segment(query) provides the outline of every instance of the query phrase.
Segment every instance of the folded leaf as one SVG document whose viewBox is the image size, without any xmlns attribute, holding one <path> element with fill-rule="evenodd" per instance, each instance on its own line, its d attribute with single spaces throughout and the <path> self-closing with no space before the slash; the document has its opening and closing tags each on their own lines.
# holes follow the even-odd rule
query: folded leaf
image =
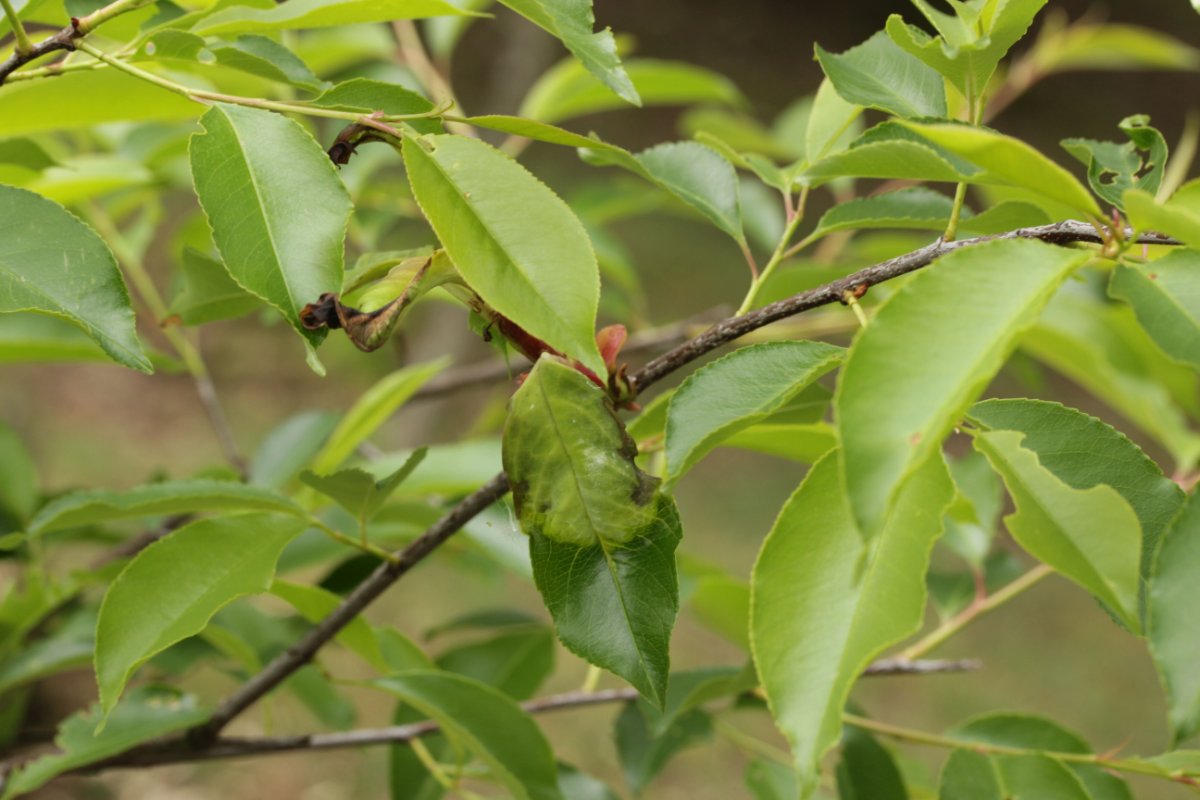
<svg viewBox="0 0 1200 800">
<path fill-rule="evenodd" d="M 0 313 L 30 311 L 52 315 L 70 321 L 98 344 L 114 361 L 148 374 L 153 371 L 137 337 L 133 311 L 124 280 L 106 243 L 90 228 L 55 202 L 25 190 L 0 184 Z"/>
</svg>

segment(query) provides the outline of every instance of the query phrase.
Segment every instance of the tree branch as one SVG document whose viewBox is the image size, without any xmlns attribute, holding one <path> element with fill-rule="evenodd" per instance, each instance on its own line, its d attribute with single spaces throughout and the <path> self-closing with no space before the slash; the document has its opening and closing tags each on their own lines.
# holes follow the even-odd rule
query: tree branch
<svg viewBox="0 0 1200 800">
<path fill-rule="evenodd" d="M 117 0 L 81 18 L 71 17 L 71 24 L 39 43 L 26 48 L 17 47 L 7 60 L 0 62 L 0 86 L 10 74 L 25 64 L 59 50 L 70 52 L 76 50 L 76 42 L 104 23 L 115 17 L 146 5 L 150 0 Z M 14 29 L 21 27 L 14 24 Z"/>
<path fill-rule="evenodd" d="M 1102 243 L 1100 234 L 1091 224 L 1069 221 L 1061 223 L 951 242 L 938 241 L 920 250 L 865 268 L 849 276 L 780 301 L 744 315 L 726 319 L 653 361 L 630 376 L 631 384 L 639 391 L 705 354 L 752 331 L 789 316 L 843 300 L 844 293 L 865 286 L 870 287 L 927 266 L 937 258 L 955 250 L 987 241 L 1018 238 L 1037 239 L 1057 244 L 1077 242 Z M 211 745 L 225 725 L 310 660 L 321 647 L 331 639 L 381 593 L 479 513 L 508 492 L 507 476 L 501 472 L 457 505 L 423 535 L 399 553 L 397 561 L 382 564 L 342 601 L 336 610 L 217 707 L 209 721 L 189 732 L 189 740 L 197 747 Z M 1177 244 L 1174 239 L 1149 233 L 1136 240 L 1140 243 Z"/>
</svg>

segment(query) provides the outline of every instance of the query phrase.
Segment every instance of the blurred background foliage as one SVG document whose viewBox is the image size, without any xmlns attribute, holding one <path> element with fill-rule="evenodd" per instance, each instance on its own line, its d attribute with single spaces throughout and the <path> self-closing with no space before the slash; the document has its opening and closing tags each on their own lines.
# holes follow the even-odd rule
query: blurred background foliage
<svg viewBox="0 0 1200 800">
<path fill-rule="evenodd" d="M 1167 743 L 1163 706 L 1153 667 L 1139 640 L 1123 635 L 1083 592 L 1059 580 L 1046 582 L 954 639 L 943 655 L 981 658 L 986 668 L 966 675 L 864 680 L 854 700 L 876 717 L 937 731 L 979 712 L 1005 710 L 1044 713 L 1084 734 L 1098 751 L 1157 752 Z M 648 3 L 595 0 L 598 21 L 618 32 L 629 58 L 678 59 L 718 72 L 731 82 L 723 103 L 701 107 L 666 105 L 590 113 L 561 123 L 634 150 L 716 128 L 754 140 L 786 125 L 790 104 L 815 90 L 822 75 L 811 54 L 815 39 L 835 53 L 867 39 L 893 11 L 913 16 L 906 0 L 817 3 L 788 0 L 660 0 Z M 4 345 L 1 330 L 0 418 L 16 429 L 33 452 L 43 484 L 52 493 L 83 486 L 122 488 L 166 475 L 182 478 L 219 465 L 222 458 L 188 376 L 165 370 L 150 378 L 106 363 L 21 364 L 19 344 Z M 609 277 L 601 316 L 637 331 L 735 305 L 746 289 L 746 266 L 731 240 L 646 193 L 644 214 L 606 207 L 604 184 L 624 176 L 584 166 L 570 149 L 533 144 L 521 158 L 590 222 Z M 284 420 L 313 409 L 341 413 L 371 384 L 399 366 L 450 354 L 461 364 L 495 357 L 455 307 L 428 302 L 417 307 L 392 345 L 369 356 L 358 352 L 341 336 L 331 337 L 321 351 L 329 376 L 321 379 L 305 368 L 291 331 L 256 316 L 204 326 L 201 342 L 241 450 L 251 455 Z M 1174 146 L 1200 98 L 1200 51 L 1159 42 L 1138 50 L 1141 59 L 1185 69 L 1067 71 L 1036 80 L 992 122 L 1069 165 L 1057 141 L 1070 136 L 1113 139 L 1120 118 L 1146 112 Z M 43 791 L 40 797 L 239 798 L 273 797 L 324 800 L 386 796 L 385 748 L 110 773 L 98 781 L 68 780 Z M 709 564 L 742 581 L 775 512 L 806 470 L 801 464 L 726 448 L 699 466 L 677 488 L 686 536 L 680 552 L 694 587 Z M 546 619 L 533 585 L 496 569 L 457 543 L 420 567 L 366 613 L 419 639 L 436 626 L 469 612 L 509 607 Z M 472 114 L 517 112 L 533 84 L 565 56 L 557 42 L 504 9 L 495 8 L 496 19 L 469 27 L 447 65 L 462 108 Z M 787 748 L 765 714 L 747 711 L 719 730 L 695 732 L 706 746 L 683 750 L 645 792 L 656 799 L 744 797 L 743 774 L 752 760 Z M 343 170 L 360 208 L 351 234 L 352 252 L 422 246 L 433 238 L 415 218 L 396 154 L 371 144 Z M 512 384 L 502 381 L 411 403 L 381 429 L 372 444 L 384 451 L 495 435 Z M 1183 0 L 1144 3 L 1053 0 L 1035 25 L 1048 38 L 1102 24 L 1136 24 L 1198 44 L 1196 12 Z M 348 42 L 305 33 L 296 46 L 321 78 L 367 76 L 404 82 L 389 30 L 381 26 L 356 30 Z M 538 718 L 564 758 L 618 786 L 623 784 L 612 730 L 619 709 L 605 706 Z M 998 394 L 1042 393 L 1113 421 L 1167 466 L 1166 453 L 1116 414 L 1028 355 L 1019 355 L 992 390 Z M 161 233 L 145 243 L 147 264 L 162 286 L 171 282 L 170 263 L 197 220 L 189 193 L 170 194 L 167 208 L 137 209 L 143 195 L 117 180 L 114 199 L 163 223 Z M 720 613 L 683 614 L 672 645 L 674 668 L 744 661 L 740 648 L 717 633 Z M 90 671 L 82 670 L 40 686 L 31 707 L 46 725 L 89 701 L 95 691 Z M 585 665 L 549 639 L 527 658 L 530 670 L 555 669 L 544 690 L 573 689 L 584 679 Z M 842 256 L 848 270 L 924 243 L 928 235 L 864 236 Z M 269 726 L 277 733 L 310 729 L 309 711 L 283 696 L 234 726 Z M 101 144 L 135 159 L 149 151 L 156 127 L 117 126 L 100 130 Z M 856 323 L 840 308 L 794 322 L 794 335 L 821 335 L 843 342 Z M 146 167 L 146 180 L 188 186 L 178 139 L 162 138 L 162 158 Z M 770 231 L 780 225 L 775 197 L 749 188 L 744 197 L 749 228 Z M 357 715 L 359 725 L 386 725 L 390 710 L 349 687 L 353 707 L 326 706 L 326 714 Z M 904 748 L 905 769 L 934 776 L 942 753 Z M 498 449 L 482 447 L 489 460 L 448 460 L 448 472 L 493 473 L 498 465 Z M 523 545 L 514 524 L 501 512 L 479 524 L 514 547 Z M 219 693 L 232 685 L 227 675 L 204 668 L 192 680 L 202 692 Z M 436 654 L 478 639 L 479 633 L 438 635 L 430 646 Z M 357 667 L 344 653 L 327 653 L 321 660 L 333 674 L 352 675 Z M 1144 797 L 1183 797 L 1181 789 L 1156 783 L 1138 788 Z M 1124 66 L 1120 48 L 1096 47 L 1088 59 Z M 717 608 L 730 597 L 711 576 L 705 587 Z M 55 137 L 65 152 L 85 142 L 81 132 Z M 272 615 L 285 606 L 268 598 L 255 604 Z M 1032 36 L 1016 48 L 1018 61 L 1039 41 Z M 318 138 L 329 144 L 337 128 L 321 127 Z M 289 574 L 289 579 L 316 579 L 321 571 Z M 1031 60 L 1031 78 L 1051 64 Z"/>
</svg>

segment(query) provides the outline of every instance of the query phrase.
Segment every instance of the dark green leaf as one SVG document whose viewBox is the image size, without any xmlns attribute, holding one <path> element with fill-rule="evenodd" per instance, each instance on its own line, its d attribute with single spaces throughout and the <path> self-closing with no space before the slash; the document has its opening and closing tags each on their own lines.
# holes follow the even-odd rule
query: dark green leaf
<svg viewBox="0 0 1200 800">
<path fill-rule="evenodd" d="M 218 320 L 242 317 L 261 307 L 261 300 L 248 293 L 235 282 L 221 262 L 190 248 L 185 248 L 179 262 L 183 279 L 183 287 L 175 297 L 168 310 L 186 325 L 197 325 Z"/>
<path fill-rule="evenodd" d="M 364 525 L 386 501 L 391 494 L 416 468 L 424 458 L 427 449 L 421 448 L 414 452 L 402 466 L 382 480 L 377 481 L 373 475 L 363 470 L 355 468 L 347 469 L 326 475 L 318 475 L 310 471 L 305 471 L 299 476 L 302 482 L 330 497 Z"/>
<path fill-rule="evenodd" d="M 499 692 L 477 681 L 447 673 L 412 671 L 375 681 L 372 685 L 397 696 L 439 723 L 443 732 L 454 742 L 468 750 L 487 764 L 493 774 L 518 800 L 564 800 L 557 787 L 557 771 L 549 744 L 535 723 L 515 702 Z"/>
<path fill-rule="evenodd" d="M 663 704 L 667 679 L 669 638 L 678 606 L 673 553 L 682 532 L 673 500 L 656 491 L 657 481 L 639 470 L 633 462 L 637 452 L 603 392 L 579 372 L 549 357 L 542 357 L 513 398 L 505 429 L 503 457 L 521 527 L 528 534 L 535 579 L 565 645 L 581 656 L 624 677 L 656 705 Z"/>
<path fill-rule="evenodd" d="M 1156 559 L 1149 594 L 1149 636 L 1150 646 L 1167 696 L 1173 740 L 1177 743 L 1193 736 L 1200 730 L 1200 672 L 1195 667 L 1200 661 L 1200 632 L 1197 628 L 1195 616 L 1200 603 L 1200 581 L 1195 580 L 1200 565 L 1200 494 L 1193 494 L 1164 537 Z"/>
<path fill-rule="evenodd" d="M 32 514 L 37 504 L 39 495 L 37 467 L 21 439 L 14 430 L 0 421 L 0 515 L 6 512 L 14 517 L 16 521 L 23 522 Z"/>
<path fill-rule="evenodd" d="M 959 749 L 951 752 L 945 763 L 941 774 L 938 792 L 938 800 L 1006 800 L 999 773 L 992 757 L 966 749 Z"/>
<path fill-rule="evenodd" d="M 218 64 L 282 83 L 286 83 L 310 90 L 318 90 L 326 84 L 311 72 L 307 65 L 286 47 L 273 39 L 257 35 L 245 35 L 228 43 L 210 44 L 208 49 L 215 55 Z"/>
<path fill-rule="evenodd" d="M 1162 181 L 1168 152 L 1166 141 L 1160 132 L 1149 125 L 1149 116 L 1139 115 L 1125 118 L 1119 126 L 1131 141 L 1124 144 L 1077 138 L 1065 139 L 1061 143 L 1064 148 L 1087 167 L 1089 184 L 1097 195 L 1120 210 L 1124 210 L 1122 197 L 1126 191 L 1135 188 L 1153 194 L 1157 192 Z"/>
<path fill-rule="evenodd" d="M 902 777 L 890 752 L 868 733 L 858 728 L 848 727 L 843 734 L 841 756 L 836 772 L 839 800 L 908 800 L 909 795 Z"/>
<path fill-rule="evenodd" d="M 449 671 L 472 678 L 496 688 L 516 700 L 529 700 L 553 671 L 555 660 L 555 641 L 553 633 L 548 627 L 528 627 L 524 629 L 505 632 L 491 638 L 458 646 L 442 654 L 437 660 L 438 666 Z"/>
<path fill-rule="evenodd" d="M 616 722 L 616 746 L 627 784 L 635 796 L 639 796 L 647 786 L 661 771 L 672 757 L 682 750 L 708 740 L 712 732 L 712 721 L 708 714 L 698 709 L 694 709 L 677 718 L 664 733 L 655 736 L 650 729 L 646 719 L 635 702 L 625 706 Z"/>
</svg>

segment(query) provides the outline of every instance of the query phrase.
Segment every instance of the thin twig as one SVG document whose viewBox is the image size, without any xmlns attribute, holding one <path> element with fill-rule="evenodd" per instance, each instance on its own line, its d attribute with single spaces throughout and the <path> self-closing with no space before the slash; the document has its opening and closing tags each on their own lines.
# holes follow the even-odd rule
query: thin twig
<svg viewBox="0 0 1200 800">
<path fill-rule="evenodd" d="M 83 17 L 71 19 L 71 24 L 35 45 L 27 47 L 17 47 L 7 60 L 0 62 L 0 86 L 10 74 L 25 64 L 56 51 L 75 51 L 78 41 L 104 23 L 118 16 L 146 5 L 150 0 L 117 0 Z M 19 29 L 20 25 L 15 25 L 14 30 Z"/>
</svg>

